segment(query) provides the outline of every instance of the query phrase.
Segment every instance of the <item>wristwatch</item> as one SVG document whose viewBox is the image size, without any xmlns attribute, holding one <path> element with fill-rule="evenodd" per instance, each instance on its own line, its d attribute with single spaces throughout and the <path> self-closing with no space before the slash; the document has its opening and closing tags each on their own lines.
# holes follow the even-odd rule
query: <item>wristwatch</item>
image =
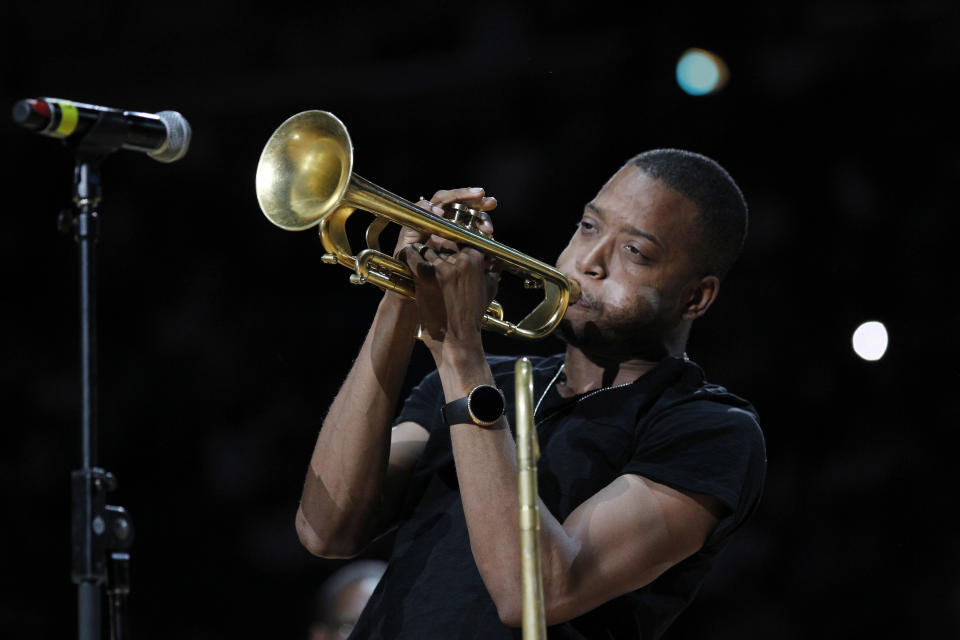
<svg viewBox="0 0 960 640">
<path fill-rule="evenodd" d="M 447 426 L 463 423 L 472 424 L 483 427 L 489 427 L 495 424 L 505 412 L 505 401 L 503 393 L 495 386 L 485 384 L 474 387 L 467 396 L 453 401 L 442 407 L 441 411 L 442 419 Z"/>
</svg>

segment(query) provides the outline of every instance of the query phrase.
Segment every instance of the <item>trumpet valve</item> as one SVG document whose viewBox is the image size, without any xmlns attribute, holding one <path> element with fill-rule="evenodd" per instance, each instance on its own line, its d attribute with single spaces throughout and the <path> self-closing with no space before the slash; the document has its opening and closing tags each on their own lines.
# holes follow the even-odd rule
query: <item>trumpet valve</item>
<svg viewBox="0 0 960 640">
<path fill-rule="evenodd" d="M 326 253 L 321 256 L 321 261 L 326 264 L 334 265 L 339 263 L 338 259 L 336 255 L 331 253 Z"/>
<path fill-rule="evenodd" d="M 350 275 L 349 280 L 351 284 L 357 285 L 361 285 L 366 283 L 366 278 L 358 274 L 355 273 Z"/>
<path fill-rule="evenodd" d="M 480 233 L 478 226 L 481 220 L 481 210 L 471 208 L 461 203 L 454 203 L 449 206 L 450 219 L 455 223 L 472 231 Z"/>
</svg>

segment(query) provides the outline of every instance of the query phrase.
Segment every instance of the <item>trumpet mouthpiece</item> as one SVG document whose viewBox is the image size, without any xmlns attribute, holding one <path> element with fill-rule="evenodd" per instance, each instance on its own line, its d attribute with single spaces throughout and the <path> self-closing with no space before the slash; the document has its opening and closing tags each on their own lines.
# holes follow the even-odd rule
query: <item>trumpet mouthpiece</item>
<svg viewBox="0 0 960 640">
<path fill-rule="evenodd" d="M 568 306 L 574 304 L 580 299 L 581 295 L 581 287 L 578 281 L 572 278 L 568 278 L 570 284 L 569 293 Z"/>
</svg>

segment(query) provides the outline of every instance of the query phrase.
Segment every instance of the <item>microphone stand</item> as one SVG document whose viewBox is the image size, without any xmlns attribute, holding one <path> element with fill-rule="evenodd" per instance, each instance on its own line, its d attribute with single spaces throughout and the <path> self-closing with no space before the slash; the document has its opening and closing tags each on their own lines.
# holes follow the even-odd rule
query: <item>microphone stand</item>
<svg viewBox="0 0 960 640">
<path fill-rule="evenodd" d="M 133 540 L 133 525 L 124 508 L 106 504 L 106 493 L 117 488 L 114 475 L 96 465 L 97 422 L 96 293 L 95 278 L 98 229 L 98 207 L 102 197 L 100 165 L 107 156 L 120 147 L 120 138 L 103 131 L 95 127 L 82 140 L 67 145 L 73 148 L 76 158 L 73 183 L 73 208 L 61 212 L 57 225 L 63 233 L 73 233 L 79 249 L 81 416 L 81 468 L 71 473 L 72 499 L 72 581 L 77 584 L 77 628 L 79 640 L 101 640 L 102 587 L 108 596 L 111 639 L 118 640 L 128 639 L 127 600 L 130 590 L 129 549 Z"/>
</svg>

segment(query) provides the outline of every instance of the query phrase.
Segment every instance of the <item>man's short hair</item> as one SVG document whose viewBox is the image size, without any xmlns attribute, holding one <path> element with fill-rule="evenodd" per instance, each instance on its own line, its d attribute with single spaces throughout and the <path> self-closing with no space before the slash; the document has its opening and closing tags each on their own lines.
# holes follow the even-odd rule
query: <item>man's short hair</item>
<svg viewBox="0 0 960 640">
<path fill-rule="evenodd" d="M 746 234 L 748 218 L 747 204 L 740 189 L 726 170 L 713 160 L 698 153 L 675 149 L 655 149 L 635 155 L 628 163 L 639 168 L 651 177 L 660 180 L 692 201 L 698 208 L 699 231 L 696 246 L 696 255 L 704 275 L 713 274 L 723 279 L 739 256 Z"/>
</svg>

